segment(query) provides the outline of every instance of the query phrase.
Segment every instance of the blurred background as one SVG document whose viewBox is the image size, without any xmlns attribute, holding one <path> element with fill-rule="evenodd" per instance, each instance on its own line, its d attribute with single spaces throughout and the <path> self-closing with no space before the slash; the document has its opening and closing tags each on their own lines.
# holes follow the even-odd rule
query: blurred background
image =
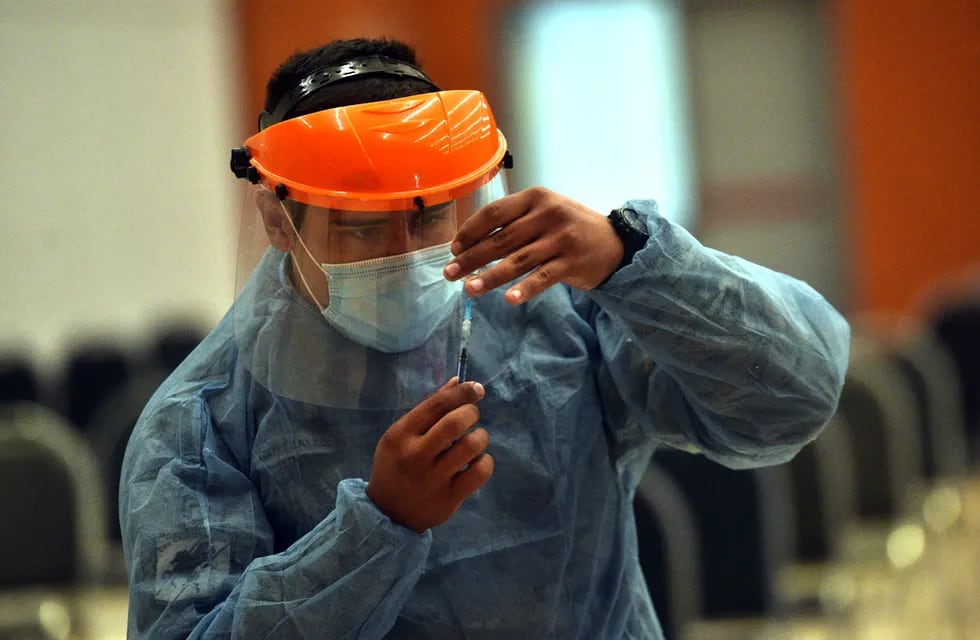
<svg viewBox="0 0 980 640">
<path fill-rule="evenodd" d="M 542 184 L 605 212 L 632 198 L 651 198 L 706 244 L 807 280 L 852 320 L 857 335 L 848 395 L 839 415 L 840 448 L 809 452 L 779 477 L 754 477 L 758 488 L 784 487 L 788 509 L 782 524 L 766 529 L 761 504 L 755 529 L 738 534 L 760 541 L 759 600 L 740 604 L 726 592 L 679 595 L 681 587 L 650 587 L 674 637 L 722 637 L 733 630 L 710 620 L 751 620 L 728 637 L 980 637 L 978 621 L 953 595 L 963 586 L 949 584 L 909 626 L 907 601 L 956 563 L 980 603 L 980 534 L 975 493 L 980 366 L 975 346 L 980 264 L 980 4 L 973 0 L 644 0 L 264 1 L 0 0 L 0 195 L 5 231 L 0 237 L 0 398 L 5 406 L 0 432 L 2 487 L 0 572 L 0 627 L 19 637 L 122 637 L 126 606 L 114 505 L 121 446 L 149 393 L 217 322 L 233 299 L 242 188 L 228 170 L 229 151 L 255 132 L 267 77 L 289 54 L 339 37 L 392 36 L 414 45 L 428 74 L 443 88 L 480 88 L 487 94 L 515 157 L 512 188 Z M 696 548 L 678 550 L 661 503 L 648 495 L 637 517 L 659 542 L 644 553 L 652 575 L 685 573 L 657 558 L 686 556 L 699 582 L 721 584 L 709 557 Z M 16 465 L 25 429 L 50 458 L 50 476 L 62 472 L 80 492 L 62 497 Z M 666 457 L 651 467 L 660 487 L 677 483 L 677 506 L 697 502 L 697 484 L 712 476 Z M 65 553 L 40 569 L 29 566 L 18 534 Z M 52 518 L 22 513 L 24 495 L 34 503 L 64 501 L 63 522 L 45 539 Z M 897 530 L 914 551 L 921 532 L 923 549 L 901 568 L 888 558 L 887 546 Z M 42 596 L 50 584 L 81 585 L 103 617 L 71 598 Z M 693 512 L 667 519 L 706 527 L 705 516 Z M 776 563 L 772 535 L 793 547 Z M 806 544 L 799 530 L 820 527 L 823 539 Z M 869 596 L 878 617 L 856 614 Z M 876 478 L 863 478 L 865 466 L 883 470 Z M 790 620 L 811 626 L 772 626 Z"/>
</svg>

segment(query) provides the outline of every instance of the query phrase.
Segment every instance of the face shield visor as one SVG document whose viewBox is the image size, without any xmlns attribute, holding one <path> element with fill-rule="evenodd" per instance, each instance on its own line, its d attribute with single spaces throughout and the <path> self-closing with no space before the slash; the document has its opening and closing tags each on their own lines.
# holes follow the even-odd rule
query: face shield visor
<svg viewBox="0 0 980 640">
<path fill-rule="evenodd" d="M 483 94 L 473 91 L 448 91 L 331 109 L 287 120 L 261 131 L 233 153 L 232 170 L 252 183 L 243 215 L 238 267 L 239 291 L 231 317 L 241 360 L 255 380 L 283 398 L 335 408 L 409 409 L 453 376 L 460 347 L 463 301 L 462 284 L 446 282 L 441 272 L 451 258 L 449 246 L 459 227 L 483 206 L 505 195 L 506 142 L 496 126 Z"/>
</svg>

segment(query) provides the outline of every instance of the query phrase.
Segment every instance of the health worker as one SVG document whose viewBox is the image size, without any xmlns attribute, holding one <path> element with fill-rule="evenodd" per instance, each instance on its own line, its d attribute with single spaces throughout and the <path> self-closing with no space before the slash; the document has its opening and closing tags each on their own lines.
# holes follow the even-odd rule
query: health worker
<svg viewBox="0 0 980 640">
<path fill-rule="evenodd" d="M 470 90 L 442 90 L 421 70 L 411 48 L 395 40 L 341 40 L 290 56 L 270 79 L 259 131 L 232 153 L 232 170 L 249 188 L 239 270 L 247 279 L 222 321 L 151 398 L 130 439 L 121 476 L 120 514 L 130 589 L 130 638 L 653 639 L 663 637 L 639 564 L 631 499 L 652 454 L 659 447 L 680 448 L 736 469 L 785 462 L 817 436 L 836 408 L 847 364 L 849 328 L 840 315 L 804 282 L 700 245 L 689 233 L 660 216 L 652 200 L 631 200 L 608 216 L 541 187 L 508 194 L 505 177 L 512 159 L 484 94 Z M 456 378 L 463 346 L 468 354 L 466 382 Z"/>
</svg>

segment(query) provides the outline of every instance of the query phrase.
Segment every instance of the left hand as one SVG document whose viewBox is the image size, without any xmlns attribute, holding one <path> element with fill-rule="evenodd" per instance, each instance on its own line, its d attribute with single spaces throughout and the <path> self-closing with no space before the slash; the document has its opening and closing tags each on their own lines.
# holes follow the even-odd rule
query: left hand
<svg viewBox="0 0 980 640">
<path fill-rule="evenodd" d="M 465 287 L 468 294 L 475 297 L 529 273 L 505 293 L 505 299 L 512 304 L 524 303 L 559 281 L 583 291 L 592 289 L 604 281 L 619 266 L 624 250 L 622 243 L 605 216 L 571 199 L 541 187 L 533 187 L 497 200 L 480 209 L 459 228 L 451 247 L 455 257 L 444 269 L 445 278 L 456 281 L 497 260 L 501 261 L 467 281 Z"/>
</svg>

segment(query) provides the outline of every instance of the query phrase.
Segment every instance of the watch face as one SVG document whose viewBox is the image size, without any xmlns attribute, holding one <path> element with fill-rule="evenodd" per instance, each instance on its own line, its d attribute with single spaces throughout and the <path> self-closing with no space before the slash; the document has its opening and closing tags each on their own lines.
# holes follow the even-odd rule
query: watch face
<svg viewBox="0 0 980 640">
<path fill-rule="evenodd" d="M 649 233 L 643 221 L 634 211 L 627 209 L 622 209 L 618 211 L 622 226 L 633 233 L 645 234 Z"/>
<path fill-rule="evenodd" d="M 622 261 L 617 270 L 631 263 L 636 252 L 643 248 L 650 237 L 645 222 L 635 211 L 625 208 L 620 208 L 612 211 L 609 217 L 613 227 L 623 243 L 624 252 Z"/>
</svg>

